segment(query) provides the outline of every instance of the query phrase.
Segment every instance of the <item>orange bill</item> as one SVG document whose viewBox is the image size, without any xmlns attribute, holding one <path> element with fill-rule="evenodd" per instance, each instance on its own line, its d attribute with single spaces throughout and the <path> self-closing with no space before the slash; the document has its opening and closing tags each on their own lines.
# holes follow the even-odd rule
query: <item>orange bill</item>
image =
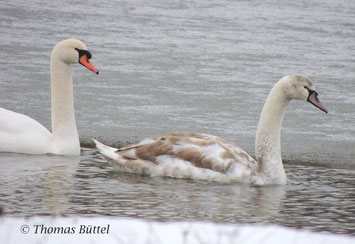
<svg viewBox="0 0 355 244">
<path fill-rule="evenodd" d="M 82 55 L 79 60 L 80 65 L 81 64 L 90 70 L 96 73 L 97 74 L 99 74 L 99 72 L 89 60 L 87 57 L 87 55 Z"/>
</svg>

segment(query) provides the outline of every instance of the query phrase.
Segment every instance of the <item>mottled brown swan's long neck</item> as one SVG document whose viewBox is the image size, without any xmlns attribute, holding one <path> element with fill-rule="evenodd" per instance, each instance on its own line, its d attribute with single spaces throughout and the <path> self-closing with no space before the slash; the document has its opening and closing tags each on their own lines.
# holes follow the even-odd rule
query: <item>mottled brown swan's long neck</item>
<svg viewBox="0 0 355 244">
<path fill-rule="evenodd" d="M 286 108 L 288 104 L 289 100 L 284 93 L 282 83 L 278 82 L 271 91 L 266 101 L 261 114 L 257 131 L 255 148 L 256 154 L 256 158 L 259 168 L 259 172 L 263 179 L 265 184 L 286 184 L 286 175 L 283 166 L 281 155 L 281 151 L 280 138 L 281 128 Z"/>
</svg>

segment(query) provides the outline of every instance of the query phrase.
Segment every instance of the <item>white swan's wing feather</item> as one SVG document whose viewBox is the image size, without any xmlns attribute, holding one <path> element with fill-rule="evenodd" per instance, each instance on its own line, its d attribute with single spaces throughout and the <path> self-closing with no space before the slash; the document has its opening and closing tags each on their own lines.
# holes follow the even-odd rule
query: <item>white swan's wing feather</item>
<svg viewBox="0 0 355 244">
<path fill-rule="evenodd" d="M 52 134 L 43 126 L 40 123 L 25 115 L 14 112 L 6 109 L 0 108 L 0 152 L 10 152 L 21 153 L 36 154 L 51 153 L 51 146 Z"/>
</svg>

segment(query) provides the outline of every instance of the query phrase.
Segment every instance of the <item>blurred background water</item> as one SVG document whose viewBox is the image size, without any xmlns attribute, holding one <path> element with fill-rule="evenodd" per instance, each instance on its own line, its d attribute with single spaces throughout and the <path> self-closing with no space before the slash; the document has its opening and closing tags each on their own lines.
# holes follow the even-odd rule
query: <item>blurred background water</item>
<svg viewBox="0 0 355 244">
<path fill-rule="evenodd" d="M 100 71 L 99 77 L 79 65 L 73 66 L 76 118 L 82 146 L 91 147 L 91 138 L 95 137 L 111 145 L 124 145 L 149 137 L 155 137 L 171 131 L 196 131 L 215 135 L 237 144 L 253 155 L 256 128 L 263 104 L 272 86 L 282 77 L 289 74 L 301 74 L 311 78 L 317 87 L 320 99 L 329 111 L 327 115 L 309 104 L 294 101 L 289 105 L 282 131 L 282 153 L 291 182 L 287 187 L 263 189 L 232 185 L 227 186 L 178 180 L 182 189 L 176 189 L 176 179 L 158 179 L 114 173 L 96 154 L 95 150 L 83 148 L 83 157 L 73 160 L 47 156 L 29 157 L 22 155 L 0 154 L 1 175 L 0 179 L 1 203 L 8 214 L 26 216 L 34 214 L 103 214 L 123 216 L 150 217 L 164 220 L 177 219 L 190 219 L 232 222 L 255 222 L 278 223 L 290 226 L 305 226 L 311 229 L 350 233 L 354 231 L 354 185 L 353 181 L 355 164 L 355 85 L 355 2 L 350 0 L 338 1 L 329 0 L 317 1 L 159 1 L 36 1 L 5 0 L 0 2 L 0 106 L 30 116 L 50 129 L 50 91 L 49 60 L 51 49 L 59 41 L 70 37 L 83 40 L 93 55 L 92 62 Z M 183 203 L 177 207 L 166 195 L 173 188 Z M 49 174 L 53 158 L 62 177 L 57 179 Z M 84 186 L 89 180 L 97 183 L 98 191 L 85 192 Z M 273 207 L 264 209 L 256 207 L 265 204 Z M 207 195 L 202 195 L 205 188 L 210 189 Z M 244 212 L 252 203 L 255 208 Z M 51 201 L 51 195 L 62 196 Z M 206 207 L 216 211 L 205 213 Z M 22 189 L 28 183 L 34 187 Z M 167 205 L 166 209 L 159 208 L 160 204 Z M 239 202 L 238 197 L 245 199 L 245 203 Z M 313 206 L 324 206 L 320 210 Z"/>
</svg>

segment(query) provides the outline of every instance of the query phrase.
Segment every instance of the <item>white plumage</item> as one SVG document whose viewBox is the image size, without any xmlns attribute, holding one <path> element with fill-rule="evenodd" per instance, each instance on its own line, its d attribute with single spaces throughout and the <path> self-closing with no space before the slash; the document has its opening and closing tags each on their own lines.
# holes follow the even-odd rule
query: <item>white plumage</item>
<svg viewBox="0 0 355 244">
<path fill-rule="evenodd" d="M 97 73 L 99 73 L 89 61 L 91 55 L 87 50 L 85 44 L 78 40 L 73 39 L 70 39 L 59 42 L 54 48 L 51 55 L 51 78 L 52 100 L 52 133 L 38 122 L 27 116 L 2 108 L 0 108 L 0 152 L 8 152 L 32 154 L 43 154 L 48 153 L 64 155 L 80 155 L 80 146 L 78 134 L 76 126 L 73 99 L 72 71 L 70 65 L 73 63 L 80 63 L 89 69 Z"/>
</svg>

